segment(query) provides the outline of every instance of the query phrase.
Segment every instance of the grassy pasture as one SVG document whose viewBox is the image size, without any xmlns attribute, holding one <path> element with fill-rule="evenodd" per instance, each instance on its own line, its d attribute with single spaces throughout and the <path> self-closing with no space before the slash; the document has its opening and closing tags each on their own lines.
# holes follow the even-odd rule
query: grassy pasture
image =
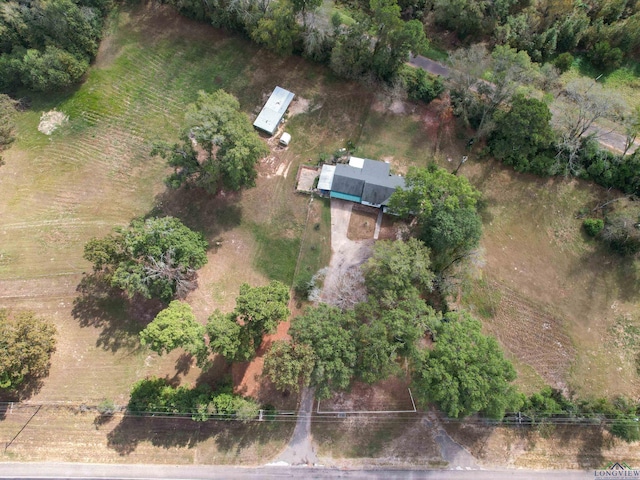
<svg viewBox="0 0 640 480">
<path fill-rule="evenodd" d="M 81 257 L 84 241 L 149 212 L 175 215 L 204 233 L 210 241 L 209 264 L 200 271 L 199 288 L 187 298 L 202 321 L 216 308 L 231 309 L 241 283 L 257 284 L 275 278 L 291 283 L 296 269 L 314 272 L 328 261 L 329 216 L 327 204 L 316 199 L 309 210 L 309 198 L 293 193 L 298 164 L 315 162 L 321 152 L 333 152 L 350 140 L 356 142 L 358 155 L 389 160 L 399 173 L 410 165 L 426 165 L 433 156 L 433 141 L 426 126 L 429 109 L 409 105 L 401 115 L 386 107 L 375 108 L 374 94 L 360 85 L 336 80 L 325 69 L 298 58 L 279 58 L 235 36 L 180 18 L 169 10 L 150 3 L 131 9 L 124 8 L 113 15 L 108 35 L 85 82 L 75 90 L 48 97 L 32 97 L 33 109 L 18 116 L 18 141 L 6 154 L 7 164 L 0 169 L 0 233 L 0 305 L 31 309 L 54 320 L 59 328 L 59 346 L 49 375 L 34 400 L 96 404 L 105 397 L 125 403 L 131 383 L 147 375 L 169 376 L 172 380 L 194 384 L 201 374 L 177 353 L 160 358 L 139 347 L 137 335 L 156 305 L 135 305 L 97 293 L 79 305 L 76 288 L 88 266 Z M 531 390 L 547 380 L 584 396 L 640 394 L 640 379 L 629 358 L 615 351 L 639 324 L 638 281 L 629 265 L 604 251 L 583 235 L 574 213 L 606 196 L 603 190 L 581 182 L 519 175 L 491 161 L 479 162 L 472 157 L 459 171 L 483 191 L 485 230 L 475 281 L 462 303 L 478 309 L 487 331 L 496 335 L 516 362 L 522 388 Z M 203 89 L 225 88 L 238 97 L 245 112 L 255 114 L 275 84 L 288 88 L 310 104 L 308 109 L 290 118 L 286 127 L 295 139 L 287 150 L 273 153 L 273 162 L 260 165 L 256 189 L 210 198 L 195 190 L 167 192 L 162 182 L 166 169 L 160 160 L 148 157 L 150 144 L 155 138 L 175 139 L 186 105 Z M 146 424 L 135 448 L 126 454 L 129 460 L 159 458 L 169 450 L 153 443 L 154 426 Z M 68 442 L 103 442 L 105 461 L 114 461 L 116 448 L 138 429 L 133 422 L 122 425 L 115 443 L 108 444 L 103 430 L 97 439 L 78 439 L 76 429 Z M 69 122 L 49 137 L 36 131 L 41 112 L 55 108 L 69 115 Z M 441 145 L 435 160 L 451 171 L 464 151 L 453 137 Z M 364 456 L 385 451 L 381 443 L 354 447 L 353 455 Z M 172 461 L 194 461 L 192 452 L 178 451 L 179 445 L 170 447 Z M 557 335 L 544 339 L 533 330 L 551 321 Z M 545 373 L 555 354 L 567 365 L 558 373 Z M 538 359 L 522 355 L 532 346 L 549 354 Z M 553 342 L 567 339 L 566 359 Z M 403 426 L 386 435 L 391 442 L 405 430 Z M 24 459 L 32 444 L 13 456 Z M 363 432 L 348 426 L 352 439 Z M 11 434 L 2 421 L 2 439 Z M 79 431 L 92 423 L 78 420 Z M 72 458 L 60 451 L 55 458 Z M 346 451 L 340 444 L 333 451 Z"/>
<path fill-rule="evenodd" d="M 18 141 L 7 154 L 7 165 L 2 168 L 0 210 L 3 218 L 0 275 L 3 306 L 32 308 L 55 319 L 60 331 L 60 344 L 50 376 L 37 398 L 52 400 L 98 400 L 106 395 L 124 401 L 131 382 L 147 374 L 172 373 L 176 358 L 151 356 L 137 346 L 136 335 L 150 316 L 145 308 L 95 294 L 90 303 L 74 304 L 76 286 L 89 267 L 82 258 L 82 247 L 89 238 L 106 234 L 113 226 L 127 224 L 132 218 L 150 213 L 176 215 L 191 227 L 203 231 L 212 244 L 209 263 L 200 274 L 200 289 L 191 295 L 195 310 L 203 321 L 214 308 L 231 309 L 241 282 L 258 283 L 274 278 L 291 284 L 307 219 L 307 198 L 293 193 L 298 163 L 317 157 L 321 151 L 337 149 L 354 128 L 348 122 L 364 113 L 372 95 L 359 93 L 357 85 L 338 82 L 321 74 L 321 69 L 298 58 L 282 59 L 259 49 L 243 39 L 176 16 L 171 10 L 149 3 L 133 9 L 123 8 L 112 16 L 109 29 L 93 68 L 79 88 L 52 96 L 33 96 L 32 109 L 18 116 Z M 198 90 L 224 88 L 236 95 L 249 114 L 256 113 L 275 84 L 285 86 L 311 102 L 318 102 L 313 113 L 304 112 L 291 118 L 287 127 L 297 141 L 287 151 L 276 154 L 276 162 L 289 164 L 288 176 L 275 175 L 268 165 L 261 165 L 257 188 L 213 199 L 196 191 L 168 192 L 161 181 L 167 170 L 160 159 L 149 157 L 150 143 L 159 138 L 171 140 L 177 137 L 186 105 L 195 99 Z M 36 130 L 41 112 L 53 109 L 64 112 L 70 119 L 49 137 Z M 328 248 L 321 248 L 305 261 L 314 272 L 328 261 Z M 328 123 L 333 127 L 316 136 L 311 133 Z M 192 382 L 198 377 L 196 368 L 185 377 Z M 74 382 L 67 381 L 73 370 Z"/>
</svg>

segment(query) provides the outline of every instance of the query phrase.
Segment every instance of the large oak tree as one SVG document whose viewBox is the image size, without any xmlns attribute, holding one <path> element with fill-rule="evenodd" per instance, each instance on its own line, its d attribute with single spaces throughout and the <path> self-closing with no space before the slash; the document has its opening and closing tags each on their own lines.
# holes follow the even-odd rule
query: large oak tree
<svg viewBox="0 0 640 480">
<path fill-rule="evenodd" d="M 268 153 L 268 149 L 253 128 L 247 116 L 241 111 L 238 100 L 232 95 L 222 90 L 218 90 L 212 93 L 199 92 L 197 101 L 189 106 L 185 118 L 185 128 L 180 141 L 172 145 L 164 142 L 157 142 L 150 153 L 164 157 L 175 172 L 166 179 L 167 185 L 172 188 L 178 188 L 186 184 L 201 187 L 211 193 L 216 193 L 222 189 L 235 190 L 254 186 L 257 175 L 256 168 L 257 161 Z"/>
</svg>

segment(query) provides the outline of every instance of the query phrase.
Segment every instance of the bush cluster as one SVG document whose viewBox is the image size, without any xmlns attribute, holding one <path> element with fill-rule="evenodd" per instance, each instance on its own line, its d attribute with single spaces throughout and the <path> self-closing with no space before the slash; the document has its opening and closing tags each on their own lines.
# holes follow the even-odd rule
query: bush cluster
<svg viewBox="0 0 640 480">
<path fill-rule="evenodd" d="M 640 441 L 640 406 L 623 397 L 618 397 L 611 401 L 606 399 L 584 400 L 573 401 L 564 396 L 561 391 L 547 387 L 525 399 L 521 412 L 525 417 L 526 423 L 537 424 L 560 417 L 572 419 L 577 423 L 589 422 L 598 425 L 604 423 L 613 435 L 628 442 Z"/>
<path fill-rule="evenodd" d="M 192 389 L 183 386 L 173 387 L 165 379 L 152 377 L 137 382 L 133 385 L 130 400 L 128 404 L 128 411 L 134 414 L 143 415 L 161 414 L 190 415 L 194 421 L 205 421 L 210 418 L 225 419 L 235 419 L 249 420 L 254 418 L 258 415 L 260 407 L 256 402 L 251 399 L 233 394 L 231 383 L 223 385 L 213 392 L 208 385 L 204 384 Z"/>
<path fill-rule="evenodd" d="M 583 227 L 585 231 L 589 236 L 594 237 L 602 231 L 604 227 L 604 222 L 602 219 L 588 218 L 583 221 Z"/>
<path fill-rule="evenodd" d="M 400 69 L 398 73 L 403 86 L 411 100 L 420 101 L 428 103 L 438 97 L 444 90 L 444 83 L 439 77 L 427 74 L 425 71 L 419 68 L 414 68 L 404 64 Z"/>
</svg>

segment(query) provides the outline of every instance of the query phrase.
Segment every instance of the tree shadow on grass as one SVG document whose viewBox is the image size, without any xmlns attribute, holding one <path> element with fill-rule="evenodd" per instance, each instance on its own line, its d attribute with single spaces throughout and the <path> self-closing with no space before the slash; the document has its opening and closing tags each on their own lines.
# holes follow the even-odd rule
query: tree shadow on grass
<svg viewBox="0 0 640 480">
<path fill-rule="evenodd" d="M 637 302 L 640 298 L 640 272 L 636 263 L 633 258 L 619 255 L 614 252 L 603 242 L 597 239 L 588 239 L 592 242 L 597 242 L 595 252 L 589 251 L 583 254 L 574 265 L 570 272 L 571 277 L 589 281 L 588 292 L 595 292 L 606 288 L 608 298 L 617 298 L 625 302 Z"/>
<path fill-rule="evenodd" d="M 165 306 L 161 301 L 136 298 L 130 300 L 119 290 L 112 287 L 107 283 L 102 275 L 93 273 L 84 276 L 76 289 L 79 295 L 74 301 L 72 312 L 73 317 L 78 320 L 81 327 L 102 328 L 95 345 L 107 351 L 117 352 L 122 349 L 131 353 L 137 352 L 141 347 L 139 341 L 138 334 L 157 314 Z"/>
<path fill-rule="evenodd" d="M 134 452 L 141 443 L 149 443 L 154 446 L 167 449 L 172 448 L 194 448 L 201 442 L 214 438 L 217 449 L 222 452 L 238 455 L 247 449 L 257 444 L 264 445 L 272 441 L 288 441 L 293 428 L 293 423 L 284 425 L 277 422 L 265 421 L 253 421 L 245 423 L 239 421 L 217 420 L 209 420 L 205 422 L 196 422 L 188 418 L 181 418 L 123 416 L 120 422 L 107 436 L 107 446 L 122 456 L 127 456 Z"/>
<path fill-rule="evenodd" d="M 605 465 L 606 461 L 603 454 L 603 450 L 608 449 L 612 440 L 611 436 L 599 425 L 587 426 L 568 426 L 559 426 L 555 429 L 554 434 L 557 438 L 560 445 L 569 445 L 578 440 L 580 443 L 575 459 L 580 468 L 585 469 L 590 469 L 599 468 Z"/>
<path fill-rule="evenodd" d="M 201 232 L 209 243 L 209 249 L 215 248 L 223 233 L 240 225 L 242 219 L 241 192 L 220 193 L 216 195 L 208 194 L 204 189 L 183 187 L 177 190 L 167 189 L 156 197 L 156 207 L 146 216 L 170 216 L 178 218 L 190 229 Z"/>
<path fill-rule="evenodd" d="M 9 390 L 0 390 L 0 402 L 18 402 L 26 400 L 35 395 L 40 391 L 44 384 L 44 379 L 48 374 L 48 366 L 47 371 L 42 377 L 34 378 L 26 378 L 17 388 Z M 0 421 L 2 418 L 2 403 L 0 403 Z"/>
</svg>

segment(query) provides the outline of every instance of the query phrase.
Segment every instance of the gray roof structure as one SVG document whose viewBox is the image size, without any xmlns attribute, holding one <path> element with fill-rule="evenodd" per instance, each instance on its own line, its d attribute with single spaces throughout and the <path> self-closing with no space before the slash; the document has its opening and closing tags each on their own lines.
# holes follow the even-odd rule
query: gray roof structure
<svg viewBox="0 0 640 480">
<path fill-rule="evenodd" d="M 384 162 L 367 159 L 352 157 L 348 165 L 342 164 L 336 165 L 331 186 L 331 191 L 360 197 L 362 203 L 379 206 L 387 205 L 389 198 L 398 187 L 405 188 L 405 182 L 403 177 L 390 174 L 390 165 Z"/>
<path fill-rule="evenodd" d="M 271 135 L 275 133 L 295 94 L 278 86 L 277 85 L 267 101 L 253 124 L 253 126 Z"/>
</svg>

